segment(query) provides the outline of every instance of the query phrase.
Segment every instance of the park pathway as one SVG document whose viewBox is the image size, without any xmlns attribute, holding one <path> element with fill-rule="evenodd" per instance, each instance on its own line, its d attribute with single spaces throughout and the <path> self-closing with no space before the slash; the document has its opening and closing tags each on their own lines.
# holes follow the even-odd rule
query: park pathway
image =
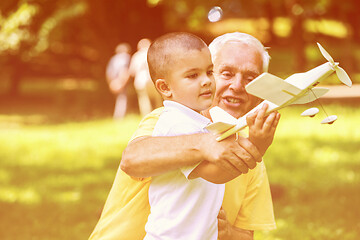
<svg viewBox="0 0 360 240">
<path fill-rule="evenodd" d="M 321 99 L 356 99 L 360 100 L 360 84 L 355 84 L 350 88 L 345 85 L 330 85 L 320 86 L 323 87 L 330 88 L 330 91 L 324 95 Z"/>
</svg>

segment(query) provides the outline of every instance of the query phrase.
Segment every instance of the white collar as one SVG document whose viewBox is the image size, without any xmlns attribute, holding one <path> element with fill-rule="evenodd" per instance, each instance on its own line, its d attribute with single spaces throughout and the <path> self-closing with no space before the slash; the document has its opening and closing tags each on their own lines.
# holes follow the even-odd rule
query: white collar
<svg viewBox="0 0 360 240">
<path fill-rule="evenodd" d="M 176 109 L 192 119 L 196 120 L 195 121 L 205 125 L 205 126 L 211 123 L 211 120 L 209 119 L 197 112 L 184 105 L 174 101 L 168 100 L 164 100 L 163 104 L 165 108 L 172 108 Z"/>
</svg>

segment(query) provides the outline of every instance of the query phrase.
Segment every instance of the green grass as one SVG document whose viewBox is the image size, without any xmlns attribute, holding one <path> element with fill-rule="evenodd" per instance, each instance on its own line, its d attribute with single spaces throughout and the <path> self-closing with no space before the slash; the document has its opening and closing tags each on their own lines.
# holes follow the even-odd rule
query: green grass
<svg viewBox="0 0 360 240">
<path fill-rule="evenodd" d="M 21 115 L 0 115 L 0 165 L 0 239 L 12 239 L 16 240 L 31 239 L 87 239 L 95 226 L 115 176 L 121 157 L 122 152 L 140 119 L 138 115 L 131 115 L 121 121 L 114 121 L 110 118 L 79 122 L 59 123 L 45 123 L 41 116 Z M 360 211 L 360 177 L 358 173 L 360 169 L 360 129 L 357 125 L 360 121 L 360 108 L 346 106 L 330 105 L 325 107 L 328 113 L 338 115 L 339 119 L 332 125 L 319 125 L 324 115 L 320 114 L 314 118 L 302 118 L 298 116 L 306 107 L 292 107 L 281 110 L 282 117 L 274 143 L 266 154 L 265 159 L 272 190 L 278 230 L 256 233 L 256 239 L 270 240 L 337 239 L 352 240 L 360 237 L 360 226 L 358 218 Z"/>
<path fill-rule="evenodd" d="M 0 171 L 0 239 L 87 239 L 94 227 L 112 183 L 121 158 L 121 154 L 138 123 L 140 119 L 138 116 L 130 116 L 121 122 L 117 122 L 110 119 L 77 123 L 67 123 L 55 125 L 23 125 L 20 116 L 16 118 L 8 116 L 1 116 L 0 159 L 1 166 Z M 12 122 L 8 123 L 9 117 Z"/>
<path fill-rule="evenodd" d="M 303 107 L 294 107 L 281 110 L 282 119 L 278 128 L 276 138 L 273 144 L 266 154 L 265 159 L 273 194 L 278 230 L 270 232 L 259 234 L 257 239 L 284 239 L 288 240 L 295 239 L 304 240 L 309 239 L 358 239 L 360 235 L 360 224 L 358 218 L 360 211 L 359 205 L 360 201 L 360 177 L 358 173 L 360 169 L 360 130 L 358 126 L 360 119 L 360 109 L 342 106 L 331 105 L 325 107 L 327 112 L 338 115 L 339 119 L 332 125 L 322 125 L 318 123 L 326 116 L 320 112 L 315 118 L 302 118 L 297 115 L 307 108 Z"/>
</svg>

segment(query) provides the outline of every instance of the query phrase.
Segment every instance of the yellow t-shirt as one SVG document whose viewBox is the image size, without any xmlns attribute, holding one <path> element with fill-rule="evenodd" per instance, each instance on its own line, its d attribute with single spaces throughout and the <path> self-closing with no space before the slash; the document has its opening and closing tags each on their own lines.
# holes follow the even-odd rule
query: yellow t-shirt
<svg viewBox="0 0 360 240">
<path fill-rule="evenodd" d="M 99 221 L 89 239 L 138 240 L 145 238 L 145 226 L 150 210 L 148 199 L 148 190 L 151 178 L 146 178 L 141 181 L 136 180 L 125 174 L 119 167 L 114 182 L 109 194 Z M 225 193 L 223 203 L 223 207 L 227 215 L 228 221 L 238 228 L 253 230 L 270 230 L 275 228 L 274 214 L 268 179 L 264 163 L 260 162 L 257 167 L 225 184 Z M 159 108 L 146 116 L 141 122 L 138 129 L 134 134 L 132 139 L 142 136 L 147 136 L 151 135 L 158 118 L 164 108 Z"/>
</svg>

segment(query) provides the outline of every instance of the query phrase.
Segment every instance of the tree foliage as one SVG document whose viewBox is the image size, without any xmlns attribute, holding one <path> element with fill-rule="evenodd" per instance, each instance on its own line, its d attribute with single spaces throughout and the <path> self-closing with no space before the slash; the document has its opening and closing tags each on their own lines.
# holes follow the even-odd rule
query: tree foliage
<svg viewBox="0 0 360 240">
<path fill-rule="evenodd" d="M 280 1 L 256 0 L 252 1 L 240 0 L 179 0 L 175 1 L 167 0 L 108 0 L 104 1 L 86 0 L 73 1 L 69 0 L 9 0 L 0 2 L 0 63 L 6 71 L 1 73 L 3 79 L 9 79 L 11 83 L 11 93 L 16 94 L 21 79 L 31 77 L 64 77 L 68 76 L 93 78 L 103 82 L 104 68 L 116 45 L 121 41 L 129 42 L 135 51 L 137 41 L 145 37 L 152 39 L 168 31 L 193 31 L 209 42 L 214 36 L 209 33 L 207 15 L 212 6 L 220 6 L 223 11 L 223 21 L 230 19 L 260 19 L 267 37 L 262 40 L 271 45 L 282 44 L 286 42 L 288 46 L 295 46 L 295 54 L 297 58 L 297 69 L 302 70 L 306 62 L 304 50 L 307 42 L 319 37 L 327 37 L 322 30 L 322 19 L 334 20 L 343 24 L 348 48 L 351 52 L 351 44 L 360 40 L 359 32 L 356 28 L 360 22 L 360 17 L 356 11 L 358 4 L 356 0 L 343 1 L 325 0 L 290 0 Z M 288 25 L 288 34 L 281 36 L 276 31 L 276 25 L 280 20 Z M 310 32 L 304 31 L 310 20 L 314 30 Z"/>
</svg>

